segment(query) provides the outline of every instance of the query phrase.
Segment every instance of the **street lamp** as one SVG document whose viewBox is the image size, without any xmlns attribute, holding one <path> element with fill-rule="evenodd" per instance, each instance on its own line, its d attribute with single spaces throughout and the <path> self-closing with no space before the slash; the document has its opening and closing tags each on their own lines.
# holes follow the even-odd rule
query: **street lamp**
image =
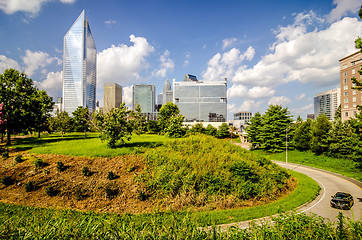
<svg viewBox="0 0 362 240">
<path fill-rule="evenodd" d="M 286 146 L 285 144 L 286 148 L 286 165 L 288 162 L 288 153 L 287 155 L 288 149 L 288 131 L 291 126 L 287 126 L 286 131 Z"/>
</svg>

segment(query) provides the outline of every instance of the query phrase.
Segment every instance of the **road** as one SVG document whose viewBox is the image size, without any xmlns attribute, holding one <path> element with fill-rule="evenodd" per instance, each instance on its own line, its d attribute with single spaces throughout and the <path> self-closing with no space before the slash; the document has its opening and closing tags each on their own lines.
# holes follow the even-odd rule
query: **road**
<svg viewBox="0 0 362 240">
<path fill-rule="evenodd" d="M 362 190 L 361 186 L 358 186 L 358 183 L 354 183 L 342 178 L 342 176 L 337 176 L 332 173 L 295 164 L 289 163 L 287 164 L 283 162 L 274 161 L 275 163 L 284 168 L 290 169 L 304 174 L 312 178 L 319 183 L 322 189 L 320 195 L 314 201 L 298 210 L 302 212 L 311 212 L 323 217 L 332 221 L 337 221 L 337 216 L 339 212 L 341 212 L 352 219 L 357 220 L 362 220 Z M 354 205 L 351 210 L 343 210 L 332 208 L 329 203 L 332 195 L 339 191 L 350 193 L 354 199 Z"/>
</svg>

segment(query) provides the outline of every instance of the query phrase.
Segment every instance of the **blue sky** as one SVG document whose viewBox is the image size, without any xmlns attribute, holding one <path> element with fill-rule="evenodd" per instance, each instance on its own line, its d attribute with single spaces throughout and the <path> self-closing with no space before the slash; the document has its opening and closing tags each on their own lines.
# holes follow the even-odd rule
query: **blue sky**
<svg viewBox="0 0 362 240">
<path fill-rule="evenodd" d="M 253 1 L 235 0 L 225 0 L 221 1 L 205 0 L 103 0 L 0 0 L 0 72 L 12 67 L 24 72 L 52 97 L 61 97 L 63 37 L 81 12 L 85 9 L 98 51 L 97 82 L 97 99 L 103 104 L 103 82 L 116 82 L 124 87 L 124 101 L 130 104 L 132 84 L 155 84 L 157 93 L 161 92 L 165 79 L 182 81 L 185 74 L 189 73 L 197 76 L 199 80 L 214 81 L 228 78 L 228 118 L 232 120 L 232 114 L 238 111 L 265 112 L 269 104 L 280 104 L 288 109 L 295 118 L 299 115 L 305 119 L 307 113 L 313 113 L 313 98 L 316 94 L 339 86 L 339 59 L 355 52 L 354 39 L 362 35 L 362 22 L 356 17 L 362 0 L 310 0 L 276 1 L 257 0 Z"/>
</svg>

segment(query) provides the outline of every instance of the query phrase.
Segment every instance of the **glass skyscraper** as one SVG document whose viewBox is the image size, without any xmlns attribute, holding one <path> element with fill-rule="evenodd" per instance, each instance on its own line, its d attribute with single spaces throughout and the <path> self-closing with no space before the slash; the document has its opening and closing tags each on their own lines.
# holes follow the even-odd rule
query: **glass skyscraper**
<svg viewBox="0 0 362 240">
<path fill-rule="evenodd" d="M 211 81 L 207 82 L 199 81 L 192 81 L 176 82 L 173 79 L 173 101 L 179 108 L 181 113 L 185 118 L 186 122 L 226 122 L 227 106 L 227 81 Z"/>
<path fill-rule="evenodd" d="M 92 114 L 96 107 L 96 63 L 97 51 L 88 21 L 84 10 L 73 24 L 64 37 L 63 50 L 63 110 L 70 114 L 76 110 L 78 106 L 87 107 Z"/>
<path fill-rule="evenodd" d="M 137 104 L 139 104 L 141 108 L 141 112 L 144 113 L 154 113 L 155 111 L 155 86 L 153 85 L 145 85 L 142 84 L 138 85 L 133 85 L 133 109 L 137 108 Z"/>
</svg>

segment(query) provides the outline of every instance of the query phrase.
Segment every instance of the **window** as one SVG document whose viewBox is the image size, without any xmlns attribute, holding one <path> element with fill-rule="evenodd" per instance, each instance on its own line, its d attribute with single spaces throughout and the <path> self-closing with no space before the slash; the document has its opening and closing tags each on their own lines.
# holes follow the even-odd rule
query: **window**
<svg viewBox="0 0 362 240">
<path fill-rule="evenodd" d="M 353 104 L 353 108 L 356 108 L 356 104 Z"/>
<path fill-rule="evenodd" d="M 353 97 L 353 102 L 356 102 L 356 97 Z"/>
<path fill-rule="evenodd" d="M 353 82 L 352 87 L 356 87 L 355 82 L 354 84 Z"/>
<path fill-rule="evenodd" d="M 356 90 L 353 90 L 353 95 L 356 95 Z"/>
<path fill-rule="evenodd" d="M 348 88 L 348 86 L 346 84 L 344 87 L 344 90 L 347 90 Z"/>
<path fill-rule="evenodd" d="M 344 84 L 347 84 L 348 82 L 347 78 L 344 79 Z"/>
<path fill-rule="evenodd" d="M 346 92 L 348 91 L 344 92 L 344 96 L 347 97 L 348 96 L 348 92 Z"/>
<path fill-rule="evenodd" d="M 344 105 L 344 108 L 347 109 L 348 108 L 348 104 Z"/>
<path fill-rule="evenodd" d="M 348 117 L 348 112 L 345 112 L 345 116 Z"/>
<path fill-rule="evenodd" d="M 355 69 L 352 69 L 352 74 L 355 74 Z"/>
<path fill-rule="evenodd" d="M 347 72 L 344 72 L 343 75 L 345 78 L 347 76 Z"/>
<path fill-rule="evenodd" d="M 343 69 L 346 69 L 347 68 L 347 64 L 344 64 L 343 67 Z"/>
<path fill-rule="evenodd" d="M 345 98 L 344 101 L 344 103 L 348 103 L 348 98 Z"/>
<path fill-rule="evenodd" d="M 356 65 L 355 64 L 355 62 L 352 62 L 352 66 Z"/>
</svg>

